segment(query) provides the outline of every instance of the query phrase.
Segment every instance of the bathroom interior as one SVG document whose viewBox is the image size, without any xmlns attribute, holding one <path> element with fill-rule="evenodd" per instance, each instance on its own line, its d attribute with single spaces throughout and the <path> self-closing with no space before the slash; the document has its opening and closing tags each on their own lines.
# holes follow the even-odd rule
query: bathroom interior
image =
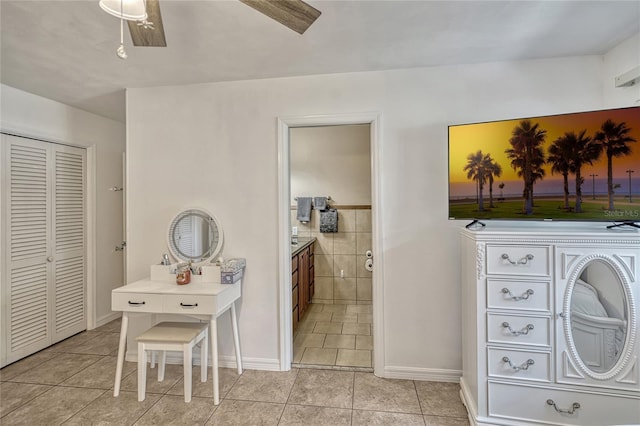
<svg viewBox="0 0 640 426">
<path fill-rule="evenodd" d="M 293 367 L 314 367 L 373 371 L 372 286 L 374 255 L 372 251 L 371 170 L 370 124 L 290 128 L 291 251 L 292 261 L 291 291 L 292 297 Z"/>
</svg>

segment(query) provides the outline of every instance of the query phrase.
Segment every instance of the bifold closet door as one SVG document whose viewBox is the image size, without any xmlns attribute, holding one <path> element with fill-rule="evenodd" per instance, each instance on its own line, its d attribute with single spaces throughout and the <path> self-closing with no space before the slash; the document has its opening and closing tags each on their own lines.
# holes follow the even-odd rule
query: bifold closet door
<svg viewBox="0 0 640 426">
<path fill-rule="evenodd" d="M 5 265 L 2 294 L 6 309 L 2 329 L 5 351 L 4 364 L 12 362 L 85 329 L 86 325 L 85 208 L 85 180 L 86 158 L 85 150 L 2 134 L 3 145 L 4 195 L 5 232 L 3 232 Z"/>
</svg>

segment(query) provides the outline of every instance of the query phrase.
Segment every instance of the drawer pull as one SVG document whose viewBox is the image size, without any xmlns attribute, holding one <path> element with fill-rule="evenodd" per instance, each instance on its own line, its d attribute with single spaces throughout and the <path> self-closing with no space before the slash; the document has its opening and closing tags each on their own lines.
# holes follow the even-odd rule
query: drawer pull
<svg viewBox="0 0 640 426">
<path fill-rule="evenodd" d="M 513 330 L 510 326 L 508 322 L 504 322 L 500 325 L 502 325 L 502 327 L 508 329 L 508 330 L 512 335 L 516 336 L 521 335 L 525 335 L 529 334 L 530 331 L 534 329 L 534 325 L 530 324 L 526 325 L 523 329 L 519 330 Z"/>
<path fill-rule="evenodd" d="M 198 305 L 197 303 L 193 304 L 185 304 L 181 302 L 180 305 L 182 307 L 197 307 Z"/>
<path fill-rule="evenodd" d="M 534 294 L 534 290 L 533 289 L 529 289 L 524 293 L 520 296 L 514 296 L 509 289 L 505 287 L 506 288 L 502 288 L 501 292 L 504 294 L 509 296 L 508 298 L 515 301 L 525 300 L 529 298 L 530 296 Z"/>
<path fill-rule="evenodd" d="M 520 365 L 513 365 L 508 357 L 504 356 L 502 359 L 503 362 L 508 364 L 513 370 L 517 371 L 524 370 L 528 370 L 530 366 L 534 365 L 535 363 L 534 359 L 529 359 Z"/>
<path fill-rule="evenodd" d="M 146 304 L 145 301 L 140 302 L 136 302 L 128 301 L 128 304 L 133 306 L 144 305 Z"/>
<path fill-rule="evenodd" d="M 575 413 L 577 409 L 581 408 L 580 404 L 576 402 L 572 404 L 571 408 L 567 409 L 562 409 L 557 407 L 556 403 L 553 400 L 549 399 L 545 402 L 549 405 L 553 406 L 555 410 L 559 413 L 564 413 L 569 414 L 571 415 Z"/>
<path fill-rule="evenodd" d="M 515 265 L 524 265 L 528 263 L 528 261 L 533 260 L 534 258 L 533 254 L 528 254 L 524 257 L 515 261 L 511 260 L 508 254 L 504 252 L 501 256 L 502 259 L 507 260 L 510 264 Z"/>
</svg>

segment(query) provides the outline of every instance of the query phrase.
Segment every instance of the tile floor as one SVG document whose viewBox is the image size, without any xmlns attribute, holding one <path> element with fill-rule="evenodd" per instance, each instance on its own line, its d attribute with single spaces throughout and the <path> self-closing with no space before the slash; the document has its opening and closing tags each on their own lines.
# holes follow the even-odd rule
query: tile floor
<svg viewBox="0 0 640 426">
<path fill-rule="evenodd" d="M 321 304 L 313 303 L 308 308 L 303 318 L 299 323 L 294 338 L 294 352 L 293 362 L 294 366 L 314 365 L 319 366 L 355 367 L 367 371 L 372 371 L 372 351 L 373 347 L 372 324 L 372 305 Z"/>
<path fill-rule="evenodd" d="M 181 365 L 167 365 L 165 382 L 157 382 L 155 374 L 149 371 L 146 398 L 142 403 L 137 401 L 136 363 L 125 362 L 121 395 L 116 398 L 111 396 L 116 362 L 119 321 L 115 321 L 100 328 L 79 334 L 0 370 L 0 424 L 5 425 L 283 425 L 404 425 L 449 426 L 468 425 L 465 409 L 459 399 L 459 384 L 383 379 L 365 372 L 307 369 L 293 369 L 288 372 L 246 370 L 240 377 L 234 369 L 220 369 L 221 405 L 213 406 L 211 377 L 207 383 L 200 383 L 198 365 L 193 370 L 193 398 L 191 404 L 184 403 Z"/>
</svg>

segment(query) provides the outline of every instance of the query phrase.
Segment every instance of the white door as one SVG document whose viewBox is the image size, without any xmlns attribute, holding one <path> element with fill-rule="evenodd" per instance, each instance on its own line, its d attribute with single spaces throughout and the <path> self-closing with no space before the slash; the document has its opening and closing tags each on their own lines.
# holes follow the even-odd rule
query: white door
<svg viewBox="0 0 640 426">
<path fill-rule="evenodd" d="M 3 248 L 4 259 L 2 295 L 3 307 L 2 341 L 5 348 L 2 365 L 10 363 L 85 329 L 86 325 L 86 257 L 85 192 L 86 150 L 2 134 L 3 148 L 3 213 L 4 217 Z"/>
</svg>

